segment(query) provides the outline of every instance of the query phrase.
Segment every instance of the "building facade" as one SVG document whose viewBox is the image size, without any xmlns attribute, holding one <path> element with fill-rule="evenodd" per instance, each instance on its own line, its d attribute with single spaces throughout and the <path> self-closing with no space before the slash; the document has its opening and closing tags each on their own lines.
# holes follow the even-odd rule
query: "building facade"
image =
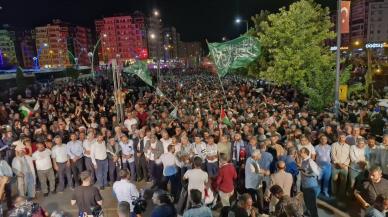
<svg viewBox="0 0 388 217">
<path fill-rule="evenodd" d="M 80 26 L 72 26 L 74 27 L 70 27 L 69 33 L 68 44 L 68 49 L 74 56 L 74 63 L 76 63 L 83 66 L 90 65 L 90 60 L 88 54 L 88 52 L 92 51 L 93 47 L 92 42 L 92 34 L 90 29 Z"/>
<path fill-rule="evenodd" d="M 4 29 L 1 29 L 3 30 L 0 30 L 0 67 L 5 67 L 9 66 L 16 65 L 18 61 L 17 60 L 15 48 L 15 32 Z"/>
<path fill-rule="evenodd" d="M 377 1 L 374 1 L 369 3 L 368 15 L 369 19 L 368 21 L 367 36 L 367 42 L 371 43 L 374 42 L 388 42 L 388 0 L 381 0 Z"/>
<path fill-rule="evenodd" d="M 164 56 L 163 54 L 164 60 L 168 60 L 177 58 L 178 56 L 178 45 L 177 32 L 175 27 L 165 27 L 167 28 L 163 28 L 163 34 L 162 32 L 163 38 L 163 50 Z"/>
<path fill-rule="evenodd" d="M 25 31 L 20 31 L 16 32 L 16 51 L 18 59 L 18 61 L 21 67 L 26 68 L 33 68 L 33 59 L 36 55 L 35 34 L 36 33 L 32 30 L 23 30 Z"/>
<path fill-rule="evenodd" d="M 144 48 L 145 49 L 143 40 L 141 28 L 137 22 L 136 24 L 131 16 L 117 16 L 113 17 L 108 17 L 101 19 L 103 20 L 96 21 L 96 31 L 98 36 L 101 40 L 99 56 L 100 63 L 108 64 L 112 59 L 117 59 L 119 64 L 124 63 L 132 59 L 138 58 Z"/>
<path fill-rule="evenodd" d="M 163 50 L 162 52 L 163 46 L 163 40 L 162 29 L 163 25 L 161 20 L 158 16 L 152 15 L 148 17 L 147 24 L 148 50 L 149 54 L 149 58 L 156 59 L 159 57 L 161 60 L 163 56 Z"/>
<path fill-rule="evenodd" d="M 36 45 L 38 61 L 41 68 L 58 68 L 65 67 L 70 65 L 70 61 L 68 55 L 68 50 L 67 42 L 69 35 L 69 28 L 58 23 L 50 24 L 45 26 L 35 27 L 36 39 Z"/>
</svg>

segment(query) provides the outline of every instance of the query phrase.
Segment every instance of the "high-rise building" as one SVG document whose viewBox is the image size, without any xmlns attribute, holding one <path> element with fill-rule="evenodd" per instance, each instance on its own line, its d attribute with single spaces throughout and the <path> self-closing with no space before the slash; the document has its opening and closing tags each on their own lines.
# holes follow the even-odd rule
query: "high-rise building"
<svg viewBox="0 0 388 217">
<path fill-rule="evenodd" d="M 92 47 L 92 37 L 91 30 L 88 28 L 83 27 L 79 26 L 73 26 L 69 28 L 68 48 L 69 50 L 77 61 L 79 66 L 80 65 L 90 65 L 90 62 L 88 54 L 93 48 Z"/>
<path fill-rule="evenodd" d="M 164 60 L 166 60 L 173 59 L 178 57 L 178 47 L 177 32 L 175 27 L 165 27 L 167 28 L 163 28 L 163 34 L 162 32 L 163 40 L 163 50 L 164 56 L 163 54 Z"/>
<path fill-rule="evenodd" d="M 185 42 L 179 41 L 178 44 L 178 50 L 179 58 L 185 63 L 187 67 L 194 67 L 199 65 L 200 64 L 200 60 L 203 55 L 203 50 L 201 42 Z"/>
<path fill-rule="evenodd" d="M 48 68 L 52 68 L 63 67 L 70 65 L 68 54 L 67 42 L 69 35 L 69 30 L 68 26 L 61 23 L 57 20 L 53 20 L 53 24 L 49 24 L 45 26 L 35 27 L 36 39 L 36 45 L 38 61 L 40 67 Z"/>
<path fill-rule="evenodd" d="M 104 62 L 105 64 L 109 63 L 113 59 L 117 59 L 119 64 L 124 63 L 131 59 L 138 58 L 144 48 L 143 45 L 141 28 L 137 22 L 137 27 L 131 16 L 116 16 L 114 17 L 107 17 L 102 19 L 103 22 L 99 21 L 96 21 L 96 31 L 100 39 L 101 37 L 101 52 L 99 52 L 99 60 Z"/>
<path fill-rule="evenodd" d="M 3 30 L 0 30 L 0 67 L 5 67 L 13 65 L 16 65 L 17 61 L 15 47 L 15 32 L 4 29 L 1 29 Z"/>
<path fill-rule="evenodd" d="M 367 38 L 368 17 L 368 13 L 369 3 L 372 0 L 352 0 L 350 4 L 351 9 L 350 16 L 350 42 L 354 45 L 360 45 L 366 42 Z"/>
<path fill-rule="evenodd" d="M 388 39 L 388 0 L 377 0 L 379 1 L 374 1 L 369 3 L 368 19 L 367 32 L 367 42 L 386 42 Z"/>
<path fill-rule="evenodd" d="M 161 20 L 158 15 L 152 14 L 148 19 L 147 23 L 148 41 L 148 45 L 149 57 L 153 59 L 157 59 L 159 55 L 160 60 L 161 59 L 163 58 L 163 54 L 162 50 L 163 46 L 163 40 L 162 29 L 163 25 Z"/>
<path fill-rule="evenodd" d="M 25 30 L 21 31 L 17 31 L 16 34 L 16 49 L 17 57 L 22 68 L 33 68 L 33 59 L 36 55 L 35 34 L 36 33 L 32 30 Z"/>
</svg>

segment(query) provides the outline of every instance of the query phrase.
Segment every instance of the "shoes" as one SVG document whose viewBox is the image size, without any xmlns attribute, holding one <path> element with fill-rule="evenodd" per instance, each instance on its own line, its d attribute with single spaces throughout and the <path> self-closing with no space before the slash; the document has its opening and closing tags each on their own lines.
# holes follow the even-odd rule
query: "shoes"
<svg viewBox="0 0 388 217">
<path fill-rule="evenodd" d="M 103 185 L 102 187 L 101 185 L 100 190 L 104 190 L 105 189 Z"/>
<path fill-rule="evenodd" d="M 56 191 L 54 190 L 55 191 L 52 191 L 49 193 L 53 195 L 56 194 Z"/>
<path fill-rule="evenodd" d="M 61 194 L 65 193 L 62 191 L 57 192 L 60 194 Z"/>
<path fill-rule="evenodd" d="M 48 193 L 44 193 L 43 195 L 44 197 L 48 197 L 49 194 Z"/>
</svg>

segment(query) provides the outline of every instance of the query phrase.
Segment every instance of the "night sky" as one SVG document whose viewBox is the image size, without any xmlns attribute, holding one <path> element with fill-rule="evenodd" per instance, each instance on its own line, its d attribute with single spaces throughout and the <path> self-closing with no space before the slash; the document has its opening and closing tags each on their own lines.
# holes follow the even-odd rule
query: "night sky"
<svg viewBox="0 0 388 217">
<path fill-rule="evenodd" d="M 175 26 L 180 33 L 183 41 L 202 41 L 207 38 L 210 41 L 220 41 L 223 35 L 230 39 L 237 36 L 245 31 L 245 26 L 235 24 L 234 20 L 237 15 L 246 20 L 261 10 L 277 11 L 281 6 L 287 6 L 296 0 L 0 0 L 0 5 L 2 9 L 0 12 L 0 24 L 7 24 L 17 27 L 31 28 L 40 25 L 44 25 L 48 23 L 53 19 L 58 19 L 75 24 L 79 24 L 93 28 L 95 19 L 120 13 L 131 13 L 137 9 L 145 13 L 149 13 L 155 8 L 159 9 L 163 22 L 165 26 Z M 335 0 L 317 0 L 321 3 L 332 8 L 335 7 Z M 249 25 L 253 25 L 251 21 Z"/>
</svg>

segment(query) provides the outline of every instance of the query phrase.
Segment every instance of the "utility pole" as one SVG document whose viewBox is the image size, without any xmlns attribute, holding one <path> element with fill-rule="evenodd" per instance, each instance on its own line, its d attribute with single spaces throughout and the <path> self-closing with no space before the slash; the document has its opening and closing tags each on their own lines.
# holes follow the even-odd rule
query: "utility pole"
<svg viewBox="0 0 388 217">
<path fill-rule="evenodd" d="M 335 101 L 334 110 L 336 118 L 338 119 L 339 117 L 340 102 L 339 101 L 339 89 L 340 69 L 340 57 L 341 37 L 341 0 L 337 0 L 338 5 L 337 6 L 337 41 L 336 46 L 337 44 L 336 57 L 336 73 L 335 92 Z"/>
</svg>

